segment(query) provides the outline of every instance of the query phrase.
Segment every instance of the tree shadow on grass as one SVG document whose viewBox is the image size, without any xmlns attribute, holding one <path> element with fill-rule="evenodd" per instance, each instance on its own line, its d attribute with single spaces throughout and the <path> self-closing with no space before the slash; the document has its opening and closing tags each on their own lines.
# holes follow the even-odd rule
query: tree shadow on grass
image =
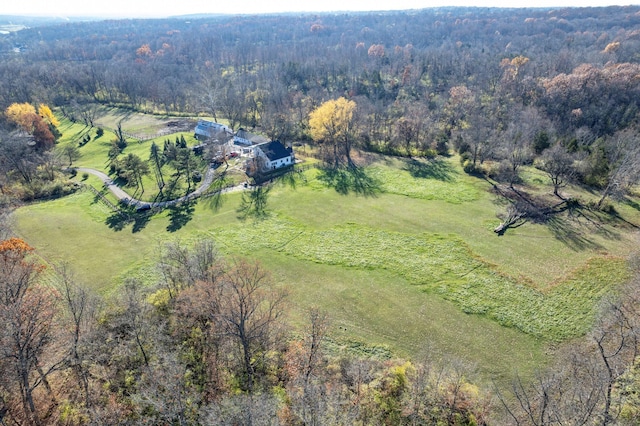
<svg viewBox="0 0 640 426">
<path fill-rule="evenodd" d="M 494 185 L 493 191 L 497 196 L 496 204 L 505 205 L 505 212 L 502 216 L 503 222 L 493 231 L 502 236 L 507 229 L 519 227 L 528 222 L 546 225 L 555 238 L 574 251 L 601 250 L 605 247 L 593 239 L 594 235 L 610 240 L 618 240 L 622 236 L 611 227 L 622 227 L 626 222 L 612 214 L 589 208 L 576 199 L 565 199 L 559 200 L 530 194 L 520 188 L 504 187 Z"/>
<path fill-rule="evenodd" d="M 562 217 L 556 216 L 550 218 L 546 223 L 547 226 L 557 240 L 558 240 L 574 251 L 596 250 L 604 248 L 601 245 L 586 237 L 584 231 L 572 221 Z"/>
<path fill-rule="evenodd" d="M 250 191 L 243 192 L 240 205 L 237 210 L 238 215 L 237 218 L 243 221 L 250 217 L 254 219 L 254 221 L 266 220 L 270 215 L 267 209 L 268 197 L 271 187 L 267 185 L 254 186 Z"/>
<path fill-rule="evenodd" d="M 601 250 L 606 248 L 588 236 L 598 235 L 608 240 L 619 240 L 622 235 L 611 227 L 622 227 L 627 226 L 636 227 L 616 215 L 589 208 L 576 200 L 568 200 L 563 208 L 548 217 L 545 223 L 556 238 L 574 251 L 595 250 Z"/>
<path fill-rule="evenodd" d="M 381 182 L 368 174 L 364 168 L 358 167 L 342 167 L 338 168 L 330 167 L 322 167 L 318 176 L 318 179 L 328 186 L 333 188 L 342 195 L 346 195 L 352 192 L 358 195 L 362 195 L 366 197 L 374 197 L 382 192 L 381 186 Z"/>
<path fill-rule="evenodd" d="M 223 190 L 231 186 L 232 184 L 230 180 L 226 179 L 224 175 L 221 175 L 220 177 L 213 181 L 207 192 L 201 199 L 205 204 L 209 208 L 214 212 L 216 212 L 220 210 L 224 204 L 225 197 L 223 197 Z"/>
<path fill-rule="evenodd" d="M 413 178 L 434 179 L 446 182 L 453 181 L 455 172 L 450 163 L 440 158 L 430 160 L 412 159 L 407 160 L 404 169 L 410 173 Z"/>
<path fill-rule="evenodd" d="M 629 206 L 638 211 L 640 211 L 640 203 L 627 197 L 626 196 L 623 200 L 623 203 Z"/>
<path fill-rule="evenodd" d="M 182 203 L 176 204 L 169 207 L 169 216 L 170 222 L 167 227 L 167 231 L 172 232 L 176 232 L 188 223 L 192 219 L 195 208 L 196 200 L 192 200 L 190 201 L 186 201 Z"/>
<path fill-rule="evenodd" d="M 151 219 L 153 213 L 149 211 L 145 212 L 138 212 L 134 214 L 133 219 L 132 233 L 137 233 L 144 229 Z"/>
<path fill-rule="evenodd" d="M 104 186 L 99 190 L 100 191 L 96 190 L 98 192 L 93 192 L 94 196 L 91 204 L 97 204 L 101 202 L 105 202 L 106 197 L 109 191 L 109 189 L 105 186 Z"/>
<path fill-rule="evenodd" d="M 118 211 L 114 211 L 106 220 L 105 223 L 113 230 L 118 232 L 123 230 L 125 226 L 132 222 L 132 221 L 128 214 L 123 213 Z"/>
<path fill-rule="evenodd" d="M 105 223 L 112 229 L 117 232 L 121 231 L 130 224 L 132 224 L 132 233 L 136 233 L 142 231 L 150 221 L 153 214 L 151 211 L 138 212 L 128 209 L 124 211 L 115 211 L 106 219 Z"/>
</svg>

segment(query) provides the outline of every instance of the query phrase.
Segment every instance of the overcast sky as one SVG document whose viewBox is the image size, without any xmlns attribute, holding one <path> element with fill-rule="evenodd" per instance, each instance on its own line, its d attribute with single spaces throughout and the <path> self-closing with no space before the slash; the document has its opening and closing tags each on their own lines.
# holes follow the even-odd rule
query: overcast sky
<svg viewBox="0 0 640 426">
<path fill-rule="evenodd" d="M 0 15 L 90 16 L 107 17 L 161 17 L 199 13 L 253 14 L 258 13 L 342 11 L 390 10 L 420 9 L 424 8 L 446 6 L 538 7 L 595 6 L 639 4 L 640 0 L 622 2 L 614 0 L 514 0 L 508 1 L 488 0 L 327 0 L 174 0 L 6 0 L 0 0 Z"/>
</svg>

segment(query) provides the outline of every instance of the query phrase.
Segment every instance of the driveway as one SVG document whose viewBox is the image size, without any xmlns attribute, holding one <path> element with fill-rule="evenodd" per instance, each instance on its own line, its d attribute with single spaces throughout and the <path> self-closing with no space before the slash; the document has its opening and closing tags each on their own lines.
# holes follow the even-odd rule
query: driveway
<svg viewBox="0 0 640 426">
<path fill-rule="evenodd" d="M 81 173 L 86 173 L 91 174 L 101 179 L 106 187 L 111 191 L 118 200 L 131 206 L 135 206 L 138 209 L 162 208 L 166 207 L 197 198 L 203 194 L 212 184 L 215 176 L 215 170 L 209 166 L 200 186 L 191 193 L 173 200 L 162 201 L 158 202 L 152 202 L 144 201 L 132 198 L 128 193 L 115 184 L 113 180 L 106 174 L 100 171 L 94 169 L 81 167 L 75 169 Z M 245 189 L 242 184 L 237 186 L 224 189 L 221 191 L 225 193 Z"/>
</svg>

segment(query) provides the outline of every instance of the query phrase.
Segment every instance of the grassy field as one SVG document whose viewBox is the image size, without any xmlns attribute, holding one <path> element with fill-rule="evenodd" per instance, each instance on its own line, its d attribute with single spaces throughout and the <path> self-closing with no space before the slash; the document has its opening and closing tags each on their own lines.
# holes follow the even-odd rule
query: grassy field
<svg viewBox="0 0 640 426">
<path fill-rule="evenodd" d="M 152 285 L 157 277 L 153 266 L 160 246 L 168 240 L 192 241 L 198 238 L 212 238 L 222 253 L 260 260 L 273 273 L 274 281 L 291 291 L 291 316 L 294 324 L 301 323 L 306 307 L 317 306 L 329 312 L 333 321 L 332 338 L 337 346 L 356 347 L 365 352 L 415 357 L 427 349 L 445 358 L 458 357 L 476 365 L 485 378 L 505 379 L 516 369 L 527 374 L 547 361 L 550 348 L 588 331 L 599 299 L 629 277 L 624 258 L 637 246 L 635 225 L 640 223 L 640 213 L 633 203 L 615 205 L 620 217 L 606 216 L 586 210 L 570 215 L 565 213 L 544 224 L 527 224 L 498 237 L 492 230 L 500 222 L 495 213 L 503 208 L 491 191 L 490 182 L 463 174 L 455 157 L 430 162 L 380 158 L 371 160 L 362 175 L 350 180 L 342 176 L 327 176 L 313 167 L 297 178 L 295 187 L 277 183 L 269 194 L 267 218 L 258 221 L 238 219 L 239 193 L 203 199 L 197 203 L 169 209 L 155 216 L 136 216 L 132 222 L 124 221 L 93 194 L 86 190 L 69 197 L 23 207 L 15 213 L 18 232 L 48 261 L 69 260 L 80 281 L 107 295 L 116 290 L 126 276 L 137 276 Z M 541 175 L 531 170 L 527 176 L 532 191 L 545 192 Z M 574 194 L 586 200 L 594 196 L 573 188 Z M 326 185 L 330 182 L 347 182 L 337 190 Z"/>
</svg>

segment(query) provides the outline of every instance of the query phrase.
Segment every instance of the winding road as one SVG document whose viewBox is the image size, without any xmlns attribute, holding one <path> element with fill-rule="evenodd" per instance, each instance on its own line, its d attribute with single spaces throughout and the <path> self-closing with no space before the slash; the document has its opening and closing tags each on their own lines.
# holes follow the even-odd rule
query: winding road
<svg viewBox="0 0 640 426">
<path fill-rule="evenodd" d="M 156 202 L 152 202 L 144 201 L 132 198 L 128 193 L 114 183 L 113 179 L 106 174 L 100 171 L 94 169 L 82 167 L 77 167 L 76 170 L 81 173 L 86 173 L 91 174 L 101 179 L 104 184 L 114 195 L 119 201 L 125 203 L 130 206 L 135 206 L 137 210 L 144 210 L 154 208 L 163 208 L 200 197 L 212 184 L 215 176 L 215 170 L 211 167 L 208 168 L 200 186 L 192 192 L 176 199 Z M 223 193 L 232 192 L 244 189 L 244 185 L 237 185 L 237 186 L 226 188 L 222 190 Z"/>
</svg>

